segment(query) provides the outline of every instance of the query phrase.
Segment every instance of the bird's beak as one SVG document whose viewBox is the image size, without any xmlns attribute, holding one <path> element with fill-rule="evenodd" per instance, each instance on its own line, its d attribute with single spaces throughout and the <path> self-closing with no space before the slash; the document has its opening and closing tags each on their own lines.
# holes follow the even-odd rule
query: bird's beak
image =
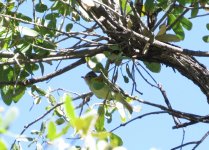
<svg viewBox="0 0 209 150">
<path fill-rule="evenodd" d="M 82 75 L 81 78 L 85 79 L 84 75 L 83 77 Z"/>
</svg>

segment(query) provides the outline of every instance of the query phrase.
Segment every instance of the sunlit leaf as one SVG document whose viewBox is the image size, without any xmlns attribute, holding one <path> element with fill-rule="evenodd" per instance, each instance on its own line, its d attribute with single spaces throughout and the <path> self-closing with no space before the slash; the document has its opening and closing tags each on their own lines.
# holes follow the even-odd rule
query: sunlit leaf
<svg viewBox="0 0 209 150">
<path fill-rule="evenodd" d="M 121 0 L 121 6 L 123 13 L 128 14 L 131 10 L 131 8 L 129 4 L 126 0 Z"/>
<path fill-rule="evenodd" d="M 6 145 L 2 139 L 0 139 L 0 146 L 1 150 L 7 150 L 7 146 Z"/>
<path fill-rule="evenodd" d="M 190 30 L 192 29 L 192 22 L 188 19 L 184 17 L 181 19 L 181 23 L 185 29 Z"/>
<path fill-rule="evenodd" d="M 110 142 L 113 147 L 115 147 L 123 145 L 123 142 L 121 138 L 115 134 L 113 133 L 111 133 L 110 138 Z"/>
<path fill-rule="evenodd" d="M 112 133 L 110 133 L 106 131 L 100 131 L 102 132 L 98 132 L 92 133 L 93 136 L 99 138 L 100 140 L 103 139 L 107 139 L 110 135 Z"/>
<path fill-rule="evenodd" d="M 178 22 L 173 26 L 172 27 L 173 30 L 180 39 L 183 40 L 185 36 L 184 33 L 183 29 L 180 23 L 181 22 Z M 168 24 L 170 25 L 176 20 L 176 16 L 173 14 L 169 14 L 168 17 Z"/>
<path fill-rule="evenodd" d="M 91 112 L 88 112 L 80 118 L 77 118 L 75 122 L 75 127 L 77 131 L 81 131 L 80 132 L 83 136 L 87 135 L 88 131 L 89 133 L 90 127 L 91 127 L 95 125 L 97 117 L 97 113 L 93 110 L 89 111 Z"/>
<path fill-rule="evenodd" d="M 48 128 L 47 126 L 48 131 L 47 136 L 50 140 L 54 140 L 56 138 L 56 134 L 57 130 L 56 132 L 56 126 L 54 122 L 50 121 L 48 124 Z"/>
<path fill-rule="evenodd" d="M 22 34 L 28 36 L 35 37 L 39 35 L 40 34 L 36 31 L 27 27 L 19 26 L 15 28 L 17 29 L 16 30 L 20 32 Z"/>
<path fill-rule="evenodd" d="M 65 107 L 65 111 L 67 116 L 70 121 L 71 125 L 74 126 L 75 124 L 75 122 L 77 118 L 75 111 L 74 106 L 72 102 L 72 98 L 67 94 L 64 94 L 63 98 Z"/>
<path fill-rule="evenodd" d="M 126 116 L 125 109 L 122 103 L 118 102 L 116 102 L 116 107 L 120 115 L 121 119 L 122 122 L 126 122 Z"/>
<path fill-rule="evenodd" d="M 23 136 L 18 137 L 17 140 L 17 141 L 26 142 L 33 141 L 34 139 L 30 137 L 28 137 L 21 135 Z"/>
</svg>

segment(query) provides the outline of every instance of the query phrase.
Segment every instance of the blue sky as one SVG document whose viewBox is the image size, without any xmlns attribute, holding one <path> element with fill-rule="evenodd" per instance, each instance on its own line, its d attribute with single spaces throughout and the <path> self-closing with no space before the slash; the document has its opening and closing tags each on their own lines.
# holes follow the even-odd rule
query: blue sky
<svg viewBox="0 0 209 150">
<path fill-rule="evenodd" d="M 159 114 L 161 115 L 150 116 L 135 121 L 130 124 L 115 131 L 116 134 L 122 137 L 125 147 L 130 150 L 155 150 L 150 148 L 156 148 L 156 150 L 167 150 L 181 144 L 183 131 L 180 129 L 173 130 L 174 123 L 171 116 L 164 114 Z M 208 114 L 208 106 L 206 98 L 202 93 L 198 87 L 189 80 L 178 73 L 179 72 L 174 73 L 170 67 L 166 67 L 163 65 L 160 73 L 158 74 L 152 73 L 153 77 L 161 84 L 166 91 L 169 99 L 174 109 L 180 110 L 184 112 L 196 113 L 202 115 Z M 46 89 L 50 87 L 54 89 L 61 88 L 75 92 L 84 93 L 89 91 L 87 86 L 81 77 L 81 76 L 86 74 L 89 70 L 86 65 L 82 65 L 82 66 L 53 79 L 48 83 L 45 82 L 38 84 L 41 88 Z M 47 104 L 46 100 L 42 100 L 41 104 L 34 106 L 30 112 L 30 108 L 33 103 L 33 99 L 26 93 L 24 97 L 16 104 L 12 104 L 10 107 L 14 106 L 18 107 L 20 115 L 11 126 L 10 131 L 14 134 L 19 134 L 25 125 L 29 123 L 41 115 L 45 111 L 45 107 Z M 184 41 L 178 44 L 183 47 L 194 50 L 209 50 L 209 44 L 204 43 L 202 40 L 202 36 L 209 33 L 206 29 L 205 24 L 208 23 L 208 17 L 193 19 L 193 27 L 192 31 L 186 32 L 186 36 Z M 138 76 L 138 88 L 144 94 L 140 98 L 156 103 L 164 104 L 163 98 L 159 91 L 149 86 Z M 185 142 L 199 140 L 208 130 L 208 126 L 205 124 L 198 124 L 185 128 Z M 159 110 L 142 104 L 142 112 L 133 114 L 133 117 L 152 111 L 156 111 Z M 107 130 L 111 130 L 119 125 L 120 121 L 117 114 L 115 114 L 113 123 L 108 126 Z M 200 150 L 208 148 L 209 139 L 208 137 L 199 147 Z M 119 85 L 127 91 L 130 91 L 131 86 L 119 81 Z M 209 67 L 209 63 L 208 58 L 198 58 L 198 60 L 208 67 Z M 35 129 L 39 130 L 41 124 L 36 124 L 27 130 L 26 134 L 30 132 L 30 130 Z M 9 146 L 14 139 L 10 136 L 6 136 L 5 139 Z M 54 72 L 56 65 L 52 66 L 47 65 L 48 72 Z M 184 147 L 184 150 L 190 150 L 193 145 Z M 69 62 L 61 63 L 60 68 L 68 64 Z M 1 100 L 0 105 L 8 109 L 7 105 L 6 107 Z M 50 119 L 50 115 L 49 115 L 44 119 Z M 75 28 L 74 27 L 73 31 L 80 30 Z M 29 10 L 25 10 L 26 14 Z M 61 46 L 65 48 L 65 45 Z"/>
</svg>

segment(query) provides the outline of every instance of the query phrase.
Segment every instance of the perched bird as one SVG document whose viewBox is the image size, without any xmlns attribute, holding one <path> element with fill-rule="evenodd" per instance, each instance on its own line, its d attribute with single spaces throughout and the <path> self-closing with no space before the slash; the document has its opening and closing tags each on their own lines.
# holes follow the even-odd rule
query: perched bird
<svg viewBox="0 0 209 150">
<path fill-rule="evenodd" d="M 133 112 L 133 109 L 131 105 L 126 101 L 127 97 L 124 93 L 122 89 L 115 84 L 114 84 L 109 80 L 102 75 L 98 76 L 92 71 L 91 71 L 88 73 L 83 77 L 90 89 L 95 95 L 97 98 L 101 99 L 112 100 L 116 100 L 123 104 L 126 109 L 131 113 Z"/>
</svg>

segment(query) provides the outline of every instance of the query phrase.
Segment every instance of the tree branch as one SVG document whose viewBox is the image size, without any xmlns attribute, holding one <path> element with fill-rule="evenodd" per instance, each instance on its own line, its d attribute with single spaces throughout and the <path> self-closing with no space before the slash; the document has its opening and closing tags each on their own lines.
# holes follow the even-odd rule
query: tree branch
<svg viewBox="0 0 209 150">
<path fill-rule="evenodd" d="M 85 59 L 83 58 L 81 58 L 81 59 L 65 67 L 50 74 L 46 75 L 42 77 L 36 78 L 27 79 L 26 81 L 6 81 L 8 82 L 4 81 L 6 82 L 2 81 L 0 83 L 2 85 L 19 85 L 26 86 L 40 82 L 42 82 L 57 76 L 62 74 L 80 65 L 85 63 Z"/>
</svg>

